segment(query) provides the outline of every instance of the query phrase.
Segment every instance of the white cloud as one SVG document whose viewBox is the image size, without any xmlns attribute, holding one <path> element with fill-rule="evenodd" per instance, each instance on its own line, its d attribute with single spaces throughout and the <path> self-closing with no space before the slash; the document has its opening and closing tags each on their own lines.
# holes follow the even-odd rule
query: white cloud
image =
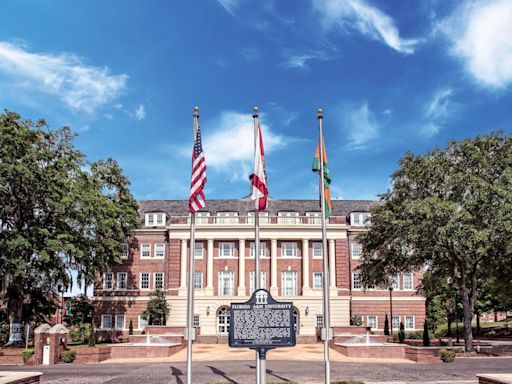
<svg viewBox="0 0 512 384">
<path fill-rule="evenodd" d="M 260 58 L 260 51 L 256 48 L 246 47 L 242 47 L 239 51 L 240 54 L 247 62 L 252 63 L 256 61 Z"/>
<path fill-rule="evenodd" d="M 444 89 L 434 95 L 428 106 L 426 113 L 426 117 L 437 118 L 442 118 L 447 116 L 449 111 L 450 97 L 453 93 L 452 89 Z"/>
<path fill-rule="evenodd" d="M 445 88 L 435 93 L 431 99 L 426 105 L 425 109 L 424 116 L 426 122 L 421 130 L 421 134 L 429 138 L 437 135 L 450 118 L 452 114 L 456 112 L 458 106 L 450 99 L 453 95 L 453 90 L 449 88 Z"/>
<path fill-rule="evenodd" d="M 432 122 L 430 122 L 426 124 L 421 128 L 421 133 L 422 135 L 428 137 L 426 138 L 430 138 L 438 134 L 440 130 L 441 126 L 437 124 Z"/>
<path fill-rule="evenodd" d="M 363 102 L 359 107 L 355 107 L 345 108 L 344 114 L 345 118 L 345 128 L 348 132 L 348 137 L 349 141 L 347 145 L 347 149 L 363 149 L 369 141 L 379 136 L 379 126 L 374 114 L 370 109 L 367 102 Z"/>
<path fill-rule="evenodd" d="M 240 4 L 241 0 L 217 0 L 218 3 L 229 13 L 234 16 L 236 10 Z"/>
<path fill-rule="evenodd" d="M 309 69 L 308 61 L 315 60 L 324 61 L 328 59 L 326 54 L 322 52 L 312 52 L 314 53 L 309 53 L 297 55 L 292 55 L 286 58 L 284 62 L 280 63 L 283 67 L 288 68 Z"/>
<path fill-rule="evenodd" d="M 254 127 L 253 120 L 251 115 L 234 112 L 223 112 L 217 122 L 211 125 L 213 133 L 209 133 L 209 130 L 202 130 L 204 150 L 207 166 L 222 171 L 228 171 L 232 176 L 232 180 L 248 180 L 249 174 L 252 173 L 252 164 L 254 153 Z M 280 147 L 284 146 L 284 138 L 272 132 L 268 126 L 263 123 L 264 117 L 262 115 L 262 131 L 265 153 L 268 153 Z M 189 156 L 189 149 L 186 149 L 187 156 Z"/>
<path fill-rule="evenodd" d="M 146 116 L 146 114 L 144 106 L 140 104 L 136 109 L 134 113 L 134 115 L 135 119 L 139 120 L 139 121 L 144 119 Z"/>
<path fill-rule="evenodd" d="M 73 110 L 93 113 L 98 108 L 116 99 L 124 90 L 128 76 L 124 74 L 120 75 L 111 75 L 108 67 L 102 67 L 86 66 L 76 55 L 63 53 L 58 55 L 27 52 L 25 48 L 6 42 L 0 42 L 0 71 L 16 80 L 16 86 L 23 85 L 23 89 L 31 92 L 35 90 L 56 96 Z"/>
<path fill-rule="evenodd" d="M 452 16 L 440 23 L 439 28 L 452 42 L 451 52 L 465 62 L 468 72 L 481 84 L 496 88 L 502 88 L 512 83 L 512 0 L 487 0 L 466 3 L 455 10 Z"/>
<path fill-rule="evenodd" d="M 323 23 L 329 28 L 336 26 L 345 31 L 355 30 L 364 35 L 374 40 L 382 42 L 395 50 L 404 54 L 410 54 L 414 53 L 414 47 L 421 41 L 418 39 L 404 39 L 400 37 L 398 28 L 392 18 L 375 7 L 368 4 L 363 0 L 313 0 L 313 6 L 319 11 Z"/>
</svg>

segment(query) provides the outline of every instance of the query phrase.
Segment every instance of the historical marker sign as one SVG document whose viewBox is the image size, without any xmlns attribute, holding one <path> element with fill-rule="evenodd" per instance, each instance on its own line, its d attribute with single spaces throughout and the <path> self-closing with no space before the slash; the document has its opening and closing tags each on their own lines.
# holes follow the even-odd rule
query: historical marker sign
<svg viewBox="0 0 512 384">
<path fill-rule="evenodd" d="M 286 347 L 295 346 L 296 342 L 292 302 L 279 302 L 275 301 L 267 290 L 263 289 L 259 289 L 254 292 L 249 301 L 242 303 L 231 303 L 230 314 L 229 347 L 243 347 L 255 349 L 267 349 L 279 347 Z"/>
</svg>

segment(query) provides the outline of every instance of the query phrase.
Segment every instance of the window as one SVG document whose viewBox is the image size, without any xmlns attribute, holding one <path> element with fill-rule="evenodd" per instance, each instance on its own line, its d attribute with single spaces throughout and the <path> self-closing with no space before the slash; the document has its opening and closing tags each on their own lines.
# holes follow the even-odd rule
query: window
<svg viewBox="0 0 512 384">
<path fill-rule="evenodd" d="M 306 212 L 306 217 L 308 217 L 307 222 L 310 224 L 321 224 L 321 212 L 319 211 L 315 211 L 313 212 Z"/>
<path fill-rule="evenodd" d="M 146 224 L 148 226 L 153 226 L 154 224 L 154 215 L 152 214 L 147 214 L 146 219 L 147 217 Z"/>
<path fill-rule="evenodd" d="M 398 275 L 392 275 L 394 276 L 390 276 L 391 287 L 395 290 L 399 290 L 399 279 Z"/>
<path fill-rule="evenodd" d="M 410 329 L 415 329 L 415 317 L 413 316 L 405 316 L 404 322 L 405 322 L 404 326 L 406 330 L 407 329 L 412 330 Z"/>
<path fill-rule="evenodd" d="M 209 222 L 210 212 L 203 211 L 201 212 L 196 212 L 195 215 L 196 216 L 195 220 L 196 224 L 208 224 Z"/>
<path fill-rule="evenodd" d="M 313 242 L 312 245 L 313 257 L 316 258 L 322 258 L 323 253 L 322 244 L 321 242 Z"/>
<path fill-rule="evenodd" d="M 234 293 L 234 273 L 229 271 L 222 271 L 220 272 L 219 273 L 219 296 L 232 296 Z"/>
<path fill-rule="evenodd" d="M 313 288 L 315 289 L 319 289 L 323 288 L 323 273 L 321 272 L 313 272 Z"/>
<path fill-rule="evenodd" d="M 196 314 L 194 314 L 193 317 L 193 327 L 198 328 L 200 327 L 200 315 Z"/>
<path fill-rule="evenodd" d="M 350 218 L 350 222 L 352 226 L 363 226 L 370 225 L 370 213 L 366 212 L 354 212 L 356 213 L 351 213 Z"/>
<path fill-rule="evenodd" d="M 283 272 L 282 273 L 282 296 L 293 296 L 297 295 L 297 272 L 293 271 L 285 271 Z"/>
<path fill-rule="evenodd" d="M 154 257 L 157 258 L 164 258 L 165 256 L 165 243 L 159 243 L 155 244 L 155 251 L 154 249 L 155 254 Z"/>
<path fill-rule="evenodd" d="M 203 273 L 201 272 L 195 272 L 194 275 L 194 288 L 200 289 L 203 288 Z"/>
<path fill-rule="evenodd" d="M 200 242 L 195 242 L 194 258 L 197 259 L 203 259 L 204 249 L 204 243 Z"/>
<path fill-rule="evenodd" d="M 234 243 L 230 242 L 223 242 L 219 243 L 219 257 L 234 257 Z"/>
<path fill-rule="evenodd" d="M 108 330 L 112 329 L 112 316 L 110 315 L 102 315 L 101 318 L 101 329 Z"/>
<path fill-rule="evenodd" d="M 118 272 L 117 275 L 117 289 L 119 289 L 123 290 L 127 288 L 127 273 L 125 272 Z"/>
<path fill-rule="evenodd" d="M 406 290 L 410 290 L 414 289 L 413 278 L 413 274 L 411 273 L 404 273 L 403 276 L 403 289 Z"/>
<path fill-rule="evenodd" d="M 358 243 L 352 243 L 351 246 L 351 255 L 352 259 L 360 259 L 361 253 L 361 245 Z"/>
<path fill-rule="evenodd" d="M 162 272 L 157 272 L 155 273 L 154 274 L 154 289 L 157 290 L 157 289 L 160 290 L 164 289 L 164 273 Z"/>
<path fill-rule="evenodd" d="M 163 213 L 157 213 L 156 216 L 156 225 L 158 226 L 162 226 L 164 223 L 163 217 L 164 217 Z"/>
<path fill-rule="evenodd" d="M 127 243 L 124 243 L 120 245 L 121 251 L 121 259 L 128 259 L 129 253 L 129 247 Z"/>
<path fill-rule="evenodd" d="M 104 273 L 103 280 L 103 289 L 107 290 L 111 290 L 113 287 L 113 273 Z"/>
<path fill-rule="evenodd" d="M 116 315 L 115 318 L 115 329 L 118 330 L 124 330 L 125 326 L 125 315 Z"/>
<path fill-rule="evenodd" d="M 151 226 L 149 227 L 160 226 L 165 226 L 166 222 L 166 214 L 163 212 L 154 212 L 152 213 L 146 213 L 145 216 L 145 226 Z"/>
<path fill-rule="evenodd" d="M 282 242 L 281 245 L 282 257 L 296 257 L 297 255 L 297 243 L 295 242 Z"/>
<path fill-rule="evenodd" d="M 218 212 L 216 221 L 217 223 L 230 224 L 234 224 L 238 223 L 238 212 L 231 211 L 233 212 Z"/>
<path fill-rule="evenodd" d="M 378 323 L 377 316 L 373 315 L 371 315 L 367 317 L 367 326 L 373 329 L 379 328 L 378 327 Z"/>
<path fill-rule="evenodd" d="M 395 329 L 399 329 L 400 321 L 400 316 L 393 316 L 392 319 L 392 328 Z"/>
<path fill-rule="evenodd" d="M 321 313 L 320 315 L 316 315 L 316 327 L 319 328 L 323 328 L 324 326 L 323 316 Z"/>
<path fill-rule="evenodd" d="M 362 289 L 362 285 L 360 275 L 361 274 L 357 272 L 353 272 L 352 275 L 352 288 L 355 289 Z"/>
<path fill-rule="evenodd" d="M 218 327 L 218 333 L 221 334 L 227 334 L 229 331 L 230 311 L 229 307 L 225 306 L 219 309 L 217 313 Z"/>
<path fill-rule="evenodd" d="M 139 330 L 143 330 L 148 324 L 148 322 L 146 318 L 142 315 L 139 315 L 138 318 L 138 328 Z"/>
<path fill-rule="evenodd" d="M 140 276 L 140 289 L 143 290 L 148 290 L 150 287 L 150 274 L 147 272 L 142 272 Z"/>
<path fill-rule="evenodd" d="M 141 244 L 141 258 L 147 258 L 151 257 L 151 244 L 144 243 L 146 244 Z"/>
<path fill-rule="evenodd" d="M 256 272 L 252 271 L 250 273 L 250 294 L 252 294 L 256 288 L 255 287 L 255 273 Z M 260 270 L 260 288 L 262 288 L 266 289 L 266 272 L 261 272 Z"/>
<path fill-rule="evenodd" d="M 269 223 L 269 213 L 267 212 L 261 212 L 260 210 L 259 215 L 259 220 L 260 224 L 263 223 Z M 248 224 L 254 224 L 254 219 L 255 213 L 254 211 L 250 211 L 249 213 L 248 211 Z"/>
<path fill-rule="evenodd" d="M 284 211 L 282 212 L 278 212 L 278 223 L 281 224 L 294 224 L 299 223 L 300 217 L 299 219 L 299 214 L 298 212 L 290 211 Z"/>
<path fill-rule="evenodd" d="M 266 243 L 262 242 L 260 242 L 259 245 L 259 255 L 260 257 L 264 257 L 267 255 L 266 248 Z M 255 257 L 255 242 L 251 242 L 250 245 L 250 257 Z"/>
</svg>

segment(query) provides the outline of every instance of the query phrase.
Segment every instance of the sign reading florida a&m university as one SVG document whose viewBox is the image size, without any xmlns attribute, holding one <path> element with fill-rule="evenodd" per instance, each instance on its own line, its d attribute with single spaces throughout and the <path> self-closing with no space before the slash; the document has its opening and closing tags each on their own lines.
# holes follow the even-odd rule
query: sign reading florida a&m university
<svg viewBox="0 0 512 384">
<path fill-rule="evenodd" d="M 230 314 L 229 343 L 229 347 L 244 347 L 254 349 L 269 349 L 279 347 L 286 347 L 295 346 L 296 342 L 292 302 L 279 302 L 275 301 L 267 290 L 263 289 L 259 289 L 254 292 L 249 301 L 242 303 L 231 303 Z"/>
</svg>

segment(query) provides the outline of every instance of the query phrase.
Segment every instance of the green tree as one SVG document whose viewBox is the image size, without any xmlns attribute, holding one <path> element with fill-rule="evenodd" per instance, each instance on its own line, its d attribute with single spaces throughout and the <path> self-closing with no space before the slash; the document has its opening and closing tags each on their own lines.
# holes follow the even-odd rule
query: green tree
<svg viewBox="0 0 512 384">
<path fill-rule="evenodd" d="M 367 286 L 385 283 L 386 277 L 400 271 L 411 271 L 425 268 L 440 279 L 453 278 L 453 287 L 458 290 L 464 313 L 464 329 L 465 349 L 470 352 L 473 348 L 471 322 L 478 293 L 478 284 L 501 267 L 509 269 L 512 262 L 512 139 L 499 133 L 486 136 L 479 136 L 473 139 L 449 143 L 445 150 L 437 149 L 419 157 L 408 152 L 400 161 L 400 167 L 392 176 L 393 188 L 381 196 L 382 203 L 372 208 L 372 224 L 369 230 L 358 237 L 364 248 L 360 275 Z M 512 282 L 509 278 L 499 283 L 500 290 L 510 291 Z"/>
<path fill-rule="evenodd" d="M 6 110 L 0 117 L 0 276 L 9 276 L 5 297 L 9 319 L 15 324 L 22 324 L 26 307 L 36 304 L 45 306 L 48 312 L 55 308 L 55 299 L 59 295 L 57 286 L 70 287 L 70 270 L 77 270 L 80 278 L 91 284 L 95 275 L 108 269 L 110 265 L 120 261 L 120 244 L 126 242 L 133 230 L 138 224 L 137 205 L 129 190 L 129 184 L 116 162 L 110 159 L 87 163 L 83 154 L 74 148 L 72 141 L 74 136 L 67 127 L 51 131 L 44 120 L 34 123 Z"/>
<path fill-rule="evenodd" d="M 422 334 L 423 341 L 423 346 L 430 346 L 430 342 L 428 324 L 426 320 L 425 319 L 423 330 L 423 336 Z"/>
<path fill-rule="evenodd" d="M 164 292 L 160 290 L 157 290 L 152 293 L 146 309 L 143 313 L 144 318 L 148 320 L 148 325 L 166 325 L 166 320 L 169 313 L 169 308 L 167 304 Z"/>
</svg>

